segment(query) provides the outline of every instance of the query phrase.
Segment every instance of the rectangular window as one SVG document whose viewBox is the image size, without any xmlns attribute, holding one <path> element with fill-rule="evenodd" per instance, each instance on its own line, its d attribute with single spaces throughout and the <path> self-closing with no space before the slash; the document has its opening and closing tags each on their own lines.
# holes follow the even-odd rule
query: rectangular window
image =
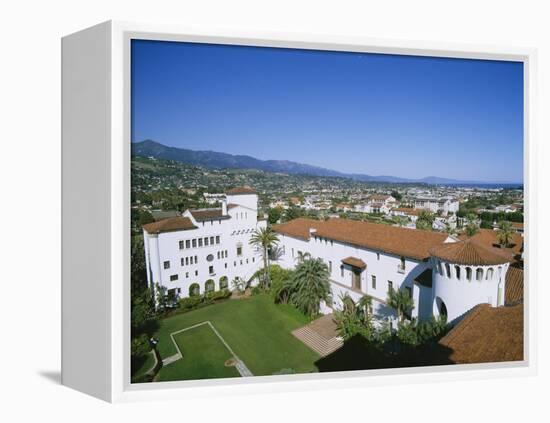
<svg viewBox="0 0 550 423">
<path fill-rule="evenodd" d="M 217 255 L 217 259 L 220 259 L 220 253 L 218 250 Z"/>
<path fill-rule="evenodd" d="M 195 270 L 195 276 L 198 276 L 198 270 Z"/>
<path fill-rule="evenodd" d="M 169 269 L 170 267 L 170 261 L 164 261 L 163 265 L 164 269 Z"/>
<path fill-rule="evenodd" d="M 197 240 L 195 239 L 193 239 L 192 242 L 192 247 L 195 248 L 196 248 L 197 244 Z"/>
<path fill-rule="evenodd" d="M 380 260 L 380 253 L 376 253 L 377 255 L 377 260 Z"/>
<path fill-rule="evenodd" d="M 329 273 L 332 273 L 332 261 L 329 261 Z"/>
<path fill-rule="evenodd" d="M 181 266 L 184 266 L 185 264 L 184 258 L 182 256 L 181 261 Z"/>
<path fill-rule="evenodd" d="M 179 249 L 182 250 L 184 249 L 184 241 L 182 240 L 180 241 L 179 242 Z"/>
<path fill-rule="evenodd" d="M 186 278 L 189 278 L 189 272 L 186 272 L 185 275 Z"/>
<path fill-rule="evenodd" d="M 170 281 L 174 281 L 178 280 L 178 275 L 176 274 L 172 275 L 170 275 Z"/>
<path fill-rule="evenodd" d="M 371 276 L 372 283 L 371 286 L 372 284 L 372 289 L 376 289 L 376 276 L 374 275 Z"/>
<path fill-rule="evenodd" d="M 253 264 L 255 262 L 255 258 L 253 256 L 252 260 Z"/>
<path fill-rule="evenodd" d="M 220 244 L 220 236 L 216 236 L 216 244 Z"/>
<path fill-rule="evenodd" d="M 209 266 L 209 274 L 212 275 L 214 274 L 214 266 Z"/>
<path fill-rule="evenodd" d="M 186 240 L 185 242 L 186 248 L 190 248 L 191 243 L 190 240 Z"/>
<path fill-rule="evenodd" d="M 194 256 L 194 263 L 197 264 L 198 262 L 198 256 Z"/>
<path fill-rule="evenodd" d="M 225 264 L 225 268 L 229 267 L 228 266 L 226 262 Z"/>
<path fill-rule="evenodd" d="M 198 247 L 202 247 L 203 245 L 203 240 L 204 239 L 200 238 L 198 240 Z"/>
<path fill-rule="evenodd" d="M 344 266 L 342 265 L 340 266 L 341 272 L 341 276 L 343 279 L 344 275 Z"/>
<path fill-rule="evenodd" d="M 242 246 L 238 246 L 237 249 L 237 256 L 241 256 L 242 254 Z"/>
<path fill-rule="evenodd" d="M 209 245 L 209 239 L 210 238 L 206 237 L 204 239 L 204 245 L 207 246 Z"/>
<path fill-rule="evenodd" d="M 214 245 L 214 238 L 215 240 L 214 236 L 211 236 L 210 239 L 210 244 L 213 245 Z"/>
<path fill-rule="evenodd" d="M 392 281 L 388 281 L 388 292 L 392 291 L 393 289 L 393 283 Z"/>
</svg>

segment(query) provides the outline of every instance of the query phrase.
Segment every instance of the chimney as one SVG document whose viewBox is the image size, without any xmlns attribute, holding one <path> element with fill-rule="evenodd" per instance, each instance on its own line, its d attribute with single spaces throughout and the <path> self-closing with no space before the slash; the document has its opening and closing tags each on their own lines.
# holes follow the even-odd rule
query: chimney
<svg viewBox="0 0 550 423">
<path fill-rule="evenodd" d="M 224 199 L 222 201 L 222 216 L 226 216 L 227 214 L 227 201 L 228 200 Z"/>
</svg>

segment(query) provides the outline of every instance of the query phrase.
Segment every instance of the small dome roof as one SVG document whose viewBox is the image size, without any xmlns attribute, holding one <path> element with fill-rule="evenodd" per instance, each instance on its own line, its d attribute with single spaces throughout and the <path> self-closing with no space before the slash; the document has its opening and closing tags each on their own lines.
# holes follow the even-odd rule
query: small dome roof
<svg viewBox="0 0 550 423">
<path fill-rule="evenodd" d="M 447 243 L 431 248 L 429 253 L 433 256 L 445 261 L 458 264 L 469 265 L 494 265 L 512 262 L 513 258 L 509 252 L 492 247 L 488 247 L 480 244 L 471 239 L 467 239 L 462 241 Z"/>
</svg>

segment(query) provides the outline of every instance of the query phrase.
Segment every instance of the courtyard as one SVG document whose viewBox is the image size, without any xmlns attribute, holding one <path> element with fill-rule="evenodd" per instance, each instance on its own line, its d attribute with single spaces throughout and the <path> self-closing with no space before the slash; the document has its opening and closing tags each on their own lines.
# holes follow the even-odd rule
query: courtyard
<svg viewBox="0 0 550 423">
<path fill-rule="evenodd" d="M 245 370 L 255 376 L 285 373 L 305 373 L 318 371 L 315 362 L 321 357 L 295 337 L 292 332 L 311 321 L 292 306 L 285 304 L 275 304 L 268 295 L 263 294 L 244 299 L 229 300 L 192 311 L 165 318 L 155 336 L 158 340 L 158 350 L 164 364 L 156 379 L 161 381 L 240 377 L 244 372 L 234 365 L 241 361 Z"/>
</svg>

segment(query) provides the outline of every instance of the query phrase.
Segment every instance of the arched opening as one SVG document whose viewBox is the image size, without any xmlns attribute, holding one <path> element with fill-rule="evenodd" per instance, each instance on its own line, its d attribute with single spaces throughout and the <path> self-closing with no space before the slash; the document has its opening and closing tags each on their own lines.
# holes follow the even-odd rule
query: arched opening
<svg viewBox="0 0 550 423">
<path fill-rule="evenodd" d="M 460 266 L 456 265 L 455 266 L 455 271 L 456 277 L 459 281 L 461 277 L 461 273 L 460 270 L 461 272 Z"/>
<path fill-rule="evenodd" d="M 483 269 L 481 268 L 477 268 L 476 273 L 476 279 L 477 281 L 481 281 L 483 277 Z"/>
<path fill-rule="evenodd" d="M 472 269 L 470 267 L 466 267 L 466 279 L 469 281 L 471 281 L 472 277 Z"/>
<path fill-rule="evenodd" d="M 205 293 L 213 292 L 215 289 L 215 284 L 214 280 L 210 279 L 205 282 Z"/>
<path fill-rule="evenodd" d="M 451 276 L 451 272 L 449 263 L 445 263 L 445 267 L 446 273 L 447 278 L 450 278 Z"/>
<path fill-rule="evenodd" d="M 434 312 L 439 316 L 442 316 L 447 317 L 448 315 L 447 308 L 444 302 L 440 297 L 436 297 L 435 302 L 435 308 Z"/>
<path fill-rule="evenodd" d="M 200 287 L 198 283 L 194 283 L 190 285 L 189 290 L 189 296 L 193 297 L 194 296 L 199 296 L 200 294 Z"/>
<path fill-rule="evenodd" d="M 219 281 L 219 284 L 220 290 L 229 288 L 228 287 L 228 280 L 227 276 L 222 276 Z"/>
<path fill-rule="evenodd" d="M 487 271 L 486 278 L 486 280 L 488 280 L 492 279 L 494 274 L 494 270 L 493 268 L 489 268 Z"/>
</svg>

